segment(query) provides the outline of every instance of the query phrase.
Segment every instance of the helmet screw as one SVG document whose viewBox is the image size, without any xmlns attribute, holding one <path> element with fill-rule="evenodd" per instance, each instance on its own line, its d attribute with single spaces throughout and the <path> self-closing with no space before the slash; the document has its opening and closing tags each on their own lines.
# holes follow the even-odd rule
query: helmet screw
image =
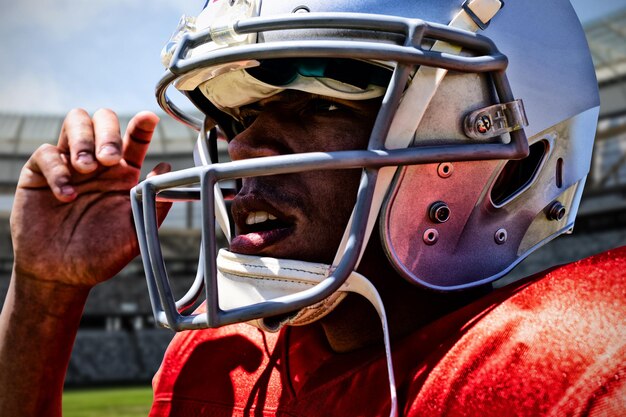
<svg viewBox="0 0 626 417">
<path fill-rule="evenodd" d="M 491 128 L 492 127 L 492 123 L 491 119 L 488 115 L 484 115 L 482 116 L 476 120 L 476 124 L 475 125 L 476 129 L 479 133 L 484 134 L 488 132 Z"/>
<path fill-rule="evenodd" d="M 566 209 L 563 204 L 558 201 L 555 201 L 555 202 L 551 204 L 548 210 L 547 215 L 548 220 L 553 220 L 558 221 L 562 220 L 565 216 L 566 212 Z"/>
<path fill-rule="evenodd" d="M 452 163 L 441 163 L 438 165 L 437 172 L 440 178 L 447 178 L 451 176 L 453 172 L 454 169 Z"/>
<path fill-rule="evenodd" d="M 441 201 L 436 202 L 432 203 L 429 209 L 429 216 L 431 220 L 436 223 L 444 223 L 449 219 L 450 215 L 450 209 L 446 203 Z"/>
<path fill-rule="evenodd" d="M 438 241 L 439 235 L 438 231 L 435 229 L 431 228 L 426 230 L 423 235 L 423 240 L 425 244 L 429 245 L 433 245 Z"/>
<path fill-rule="evenodd" d="M 502 228 L 497 230 L 494 236 L 494 239 L 497 244 L 500 245 L 504 244 L 506 242 L 508 235 L 506 229 Z"/>
</svg>

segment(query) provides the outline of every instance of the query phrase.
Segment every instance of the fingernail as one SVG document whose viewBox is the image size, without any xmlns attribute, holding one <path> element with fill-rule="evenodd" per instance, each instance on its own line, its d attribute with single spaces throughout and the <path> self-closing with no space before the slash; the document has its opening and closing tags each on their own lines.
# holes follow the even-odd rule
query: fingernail
<svg viewBox="0 0 626 417">
<path fill-rule="evenodd" d="M 110 145 L 103 145 L 100 149 L 99 154 L 102 156 L 114 156 L 119 155 L 119 150 L 116 146 Z"/>
<path fill-rule="evenodd" d="M 74 187 L 73 187 L 69 185 L 64 185 L 66 186 L 61 186 L 60 189 L 62 194 L 68 196 L 73 195 L 75 192 Z"/>
<path fill-rule="evenodd" d="M 93 156 L 88 152 L 79 152 L 77 155 L 77 160 L 81 163 L 86 165 L 94 162 Z"/>
</svg>

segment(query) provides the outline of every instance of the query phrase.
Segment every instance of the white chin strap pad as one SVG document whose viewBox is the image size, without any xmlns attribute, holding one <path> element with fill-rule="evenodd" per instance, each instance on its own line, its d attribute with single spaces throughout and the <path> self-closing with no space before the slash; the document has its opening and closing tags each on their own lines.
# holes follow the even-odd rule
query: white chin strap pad
<svg viewBox="0 0 626 417">
<path fill-rule="evenodd" d="M 253 304 L 300 292 L 311 288 L 328 277 L 329 265 L 324 264 L 282 259 L 236 254 L 223 249 L 219 251 L 217 261 L 219 297 L 220 308 L 226 310 Z M 331 312 L 345 296 L 344 285 L 340 289 L 325 300 L 303 309 L 291 316 L 285 317 L 278 323 L 271 323 L 263 319 L 254 320 L 251 324 L 267 331 L 277 331 L 284 325 L 304 325 L 315 321 Z"/>
<path fill-rule="evenodd" d="M 327 277 L 330 269 L 330 265 L 291 260 L 237 254 L 221 249 L 217 257 L 219 300 L 220 308 L 226 310 L 256 303 L 299 292 L 312 287 Z M 303 325 L 311 323 L 327 315 L 344 299 L 348 292 L 360 294 L 374 306 L 380 318 L 383 332 L 388 371 L 391 401 L 391 416 L 397 416 L 397 399 L 394 372 L 391 358 L 390 341 L 386 314 L 382 300 L 373 284 L 365 277 L 353 271 L 340 288 L 327 299 L 299 311 L 275 324 L 263 319 L 254 320 L 251 324 L 267 331 L 277 331 L 284 325 Z"/>
</svg>

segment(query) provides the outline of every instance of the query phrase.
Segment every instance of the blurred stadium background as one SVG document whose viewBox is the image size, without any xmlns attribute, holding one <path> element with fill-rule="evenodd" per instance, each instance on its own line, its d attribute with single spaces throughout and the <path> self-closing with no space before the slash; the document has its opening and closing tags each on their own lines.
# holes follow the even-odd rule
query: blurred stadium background
<svg viewBox="0 0 626 417">
<path fill-rule="evenodd" d="M 514 271 L 512 277 L 520 277 L 556 264 L 568 262 L 608 249 L 626 244 L 626 8 L 617 13 L 587 23 L 585 27 L 595 64 L 601 95 L 601 112 L 593 161 L 575 230 L 572 235 L 563 236 L 532 255 Z M 148 384 L 159 365 L 164 351 L 173 334 L 169 330 L 155 329 L 141 263 L 138 258 L 112 280 L 97 287 L 90 294 L 67 374 L 66 387 L 83 387 Z M 12 252 L 9 228 L 9 217 L 18 174 L 31 152 L 43 143 L 56 141 L 64 115 L 14 113 L 0 113 L 0 306 L 4 299 L 12 269 Z M 175 292 L 181 295 L 195 274 L 197 250 L 199 246 L 199 207 L 195 202 L 175 205 L 163 226 L 161 233 L 166 261 L 175 280 Z M 158 128 L 145 167 L 151 167 L 160 161 L 170 161 L 175 169 L 192 166 L 191 151 L 195 137 L 193 132 L 164 116 Z M 121 115 L 123 126 L 127 123 L 131 115 Z"/>
</svg>

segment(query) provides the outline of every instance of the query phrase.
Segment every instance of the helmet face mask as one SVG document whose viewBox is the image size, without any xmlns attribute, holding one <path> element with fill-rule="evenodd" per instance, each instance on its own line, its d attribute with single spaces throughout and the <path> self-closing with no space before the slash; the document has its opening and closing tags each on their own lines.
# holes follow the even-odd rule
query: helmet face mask
<svg viewBox="0 0 626 417">
<path fill-rule="evenodd" d="M 356 14 L 352 2 L 309 2 L 306 13 L 293 2 L 236 0 L 227 8 L 225 0 L 218 0 L 221 17 L 199 16 L 195 33 L 180 33 L 167 70 L 156 90 L 159 103 L 171 116 L 199 130 L 195 168 L 152 177 L 133 189 L 133 209 L 155 315 L 159 322 L 177 330 L 215 326 L 290 313 L 322 301 L 337 291 L 357 266 L 376 219 L 389 261 L 408 281 L 438 290 L 457 290 L 487 283 L 504 275 L 532 251 L 572 227 L 589 164 L 598 106 L 597 87 L 585 41 L 579 34 L 558 38 L 578 23 L 568 1 L 547 4 L 509 1 L 482 35 L 446 26 L 461 6 L 460 2 L 401 1 L 388 5 L 365 0 Z M 259 176 L 354 168 L 363 169 L 356 203 L 336 258 L 324 279 L 312 288 L 258 303 L 222 311 L 218 297 L 215 217 L 228 238 L 230 230 L 219 182 Z M 364 100 L 384 96 L 366 149 L 273 156 L 216 164 L 209 150 L 220 135 L 232 137 L 239 128 L 239 108 L 288 89 L 344 99 Z M 202 243 L 197 284 L 177 305 L 172 295 L 158 240 L 155 209 L 156 198 L 176 200 L 202 199 Z M 202 122 L 175 107 L 166 94 L 172 84 L 183 91 L 207 116 Z M 412 104 L 408 91 L 422 79 L 441 77 L 425 104 Z M 201 293 L 201 281 L 206 285 L 207 313 L 186 316 L 179 312 Z M 412 126 L 410 115 L 422 112 L 415 129 L 398 144 L 396 137 L 404 125 Z M 553 44 L 571 46 L 556 63 L 545 61 Z M 556 201 L 566 209 L 566 215 L 552 219 Z M 456 54 L 436 49 L 441 44 L 458 48 Z M 529 46 L 522 35 L 543 41 Z M 580 65 L 559 70 L 560 81 L 556 83 L 558 65 Z M 523 18 L 537 20 L 524 22 L 527 27 L 511 23 Z M 431 216 L 435 202 L 442 217 Z M 528 114 L 528 127 L 524 128 L 524 106 Z M 382 177 L 389 179 L 387 187 L 379 185 Z M 521 159 L 526 162 L 515 164 L 506 162 Z M 229 7 L 241 8 L 231 13 Z"/>
</svg>

